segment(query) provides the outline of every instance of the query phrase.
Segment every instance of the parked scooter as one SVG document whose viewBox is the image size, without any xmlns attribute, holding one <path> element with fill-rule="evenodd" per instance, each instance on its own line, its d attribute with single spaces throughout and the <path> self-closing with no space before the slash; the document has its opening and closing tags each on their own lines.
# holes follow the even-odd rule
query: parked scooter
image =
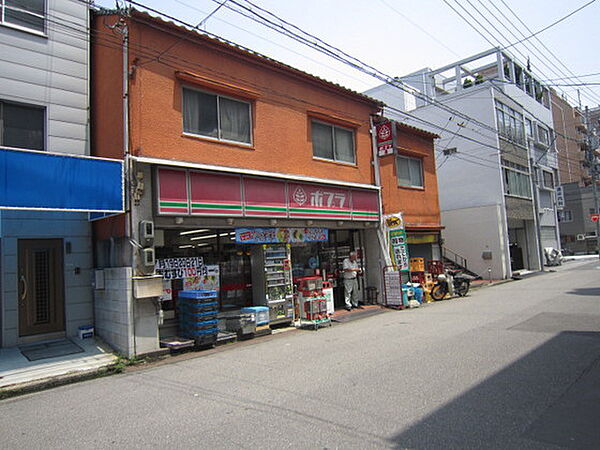
<svg viewBox="0 0 600 450">
<path fill-rule="evenodd" d="M 431 297 L 435 300 L 441 300 L 449 294 L 451 298 L 455 294 L 461 297 L 466 296 L 470 288 L 470 283 L 475 278 L 467 274 L 465 274 L 460 271 L 448 271 L 444 274 L 438 275 L 437 280 L 431 292 Z"/>
</svg>

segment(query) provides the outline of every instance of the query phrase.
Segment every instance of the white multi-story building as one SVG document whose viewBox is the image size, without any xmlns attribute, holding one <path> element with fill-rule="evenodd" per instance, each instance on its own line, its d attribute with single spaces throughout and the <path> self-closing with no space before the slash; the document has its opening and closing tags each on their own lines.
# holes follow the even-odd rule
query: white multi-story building
<svg viewBox="0 0 600 450">
<path fill-rule="evenodd" d="M 0 347 L 9 347 L 39 340 L 76 335 L 79 326 L 93 324 L 93 302 L 91 282 L 92 262 L 91 226 L 86 211 L 112 209 L 93 204 L 93 199 L 103 197 L 92 165 L 99 164 L 95 169 L 103 169 L 105 163 L 89 158 L 89 12 L 87 3 L 75 0 L 40 0 L 16 1 L 0 0 L 0 160 L 0 339 Z"/>
<path fill-rule="evenodd" d="M 436 156 L 442 224 L 446 227 L 443 235 L 448 255 L 457 254 L 467 259 L 469 269 L 484 277 L 507 278 L 521 270 L 539 270 L 544 247 L 560 248 L 555 201 L 558 167 L 548 89 L 539 82 L 525 65 L 519 63 L 505 51 L 492 49 L 435 70 L 428 68 L 397 79 L 398 87 L 383 84 L 365 93 L 379 99 L 392 107 L 385 114 L 430 129 L 440 135 Z"/>
</svg>

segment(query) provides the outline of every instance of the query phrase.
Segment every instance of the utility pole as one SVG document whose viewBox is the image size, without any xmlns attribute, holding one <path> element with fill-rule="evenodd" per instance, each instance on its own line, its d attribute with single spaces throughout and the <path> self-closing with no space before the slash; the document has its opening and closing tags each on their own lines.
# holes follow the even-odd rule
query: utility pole
<svg viewBox="0 0 600 450">
<path fill-rule="evenodd" d="M 594 202 L 594 214 L 600 214 L 600 200 L 598 194 L 598 189 L 597 184 L 599 176 L 599 172 L 600 164 L 598 164 L 596 153 L 593 147 L 592 132 L 590 128 L 589 115 L 589 110 L 587 105 L 585 110 L 586 130 L 586 158 L 589 164 L 590 175 L 591 177 Z M 596 220 L 596 243 L 598 255 L 600 259 L 600 220 Z"/>
<path fill-rule="evenodd" d="M 545 272 L 544 264 L 545 262 L 545 257 L 541 234 L 540 211 L 539 203 L 538 166 L 536 162 L 532 156 L 530 159 L 531 173 L 533 188 L 532 196 L 534 209 L 534 222 L 538 246 L 540 267 L 540 271 Z"/>
</svg>

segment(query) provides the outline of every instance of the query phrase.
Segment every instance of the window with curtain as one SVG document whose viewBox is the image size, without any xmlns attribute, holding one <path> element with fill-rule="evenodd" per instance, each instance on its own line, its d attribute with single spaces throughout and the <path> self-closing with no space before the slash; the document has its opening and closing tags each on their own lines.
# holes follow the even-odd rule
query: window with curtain
<svg viewBox="0 0 600 450">
<path fill-rule="evenodd" d="M 45 108 L 8 102 L 0 101 L 0 145 L 7 147 L 18 148 L 33 150 L 45 150 Z"/>
<path fill-rule="evenodd" d="M 41 33 L 45 33 L 45 17 L 46 13 L 45 4 L 45 0 L 0 0 L 0 23 L 7 25 L 16 27 Z"/>
<path fill-rule="evenodd" d="M 512 196 L 521 197 L 529 199 L 531 198 L 531 189 L 530 178 L 528 174 L 504 167 L 505 187 L 505 194 Z"/>
<path fill-rule="evenodd" d="M 251 144 L 251 122 L 250 103 L 215 94 L 188 88 L 183 88 L 183 129 L 185 133 L 214 138 L 225 141 Z"/>
<path fill-rule="evenodd" d="M 313 120 L 311 123 L 311 128 L 313 151 L 313 156 L 319 158 L 348 163 L 355 163 L 354 132 L 353 130 L 336 126 Z"/>
<path fill-rule="evenodd" d="M 396 157 L 397 173 L 398 183 L 400 186 L 417 187 L 421 188 L 424 186 L 423 181 L 422 160 L 420 159 L 399 155 Z"/>
</svg>

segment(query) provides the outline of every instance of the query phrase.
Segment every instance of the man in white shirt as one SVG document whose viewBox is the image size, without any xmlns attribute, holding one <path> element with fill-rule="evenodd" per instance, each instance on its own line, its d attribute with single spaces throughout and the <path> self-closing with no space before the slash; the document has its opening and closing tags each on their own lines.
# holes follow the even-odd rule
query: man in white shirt
<svg viewBox="0 0 600 450">
<path fill-rule="evenodd" d="M 343 273 L 345 306 L 347 310 L 351 310 L 353 308 L 358 308 L 358 287 L 357 276 L 361 270 L 357 261 L 357 253 L 353 251 L 354 252 L 350 252 L 349 257 L 343 260 Z"/>
</svg>

